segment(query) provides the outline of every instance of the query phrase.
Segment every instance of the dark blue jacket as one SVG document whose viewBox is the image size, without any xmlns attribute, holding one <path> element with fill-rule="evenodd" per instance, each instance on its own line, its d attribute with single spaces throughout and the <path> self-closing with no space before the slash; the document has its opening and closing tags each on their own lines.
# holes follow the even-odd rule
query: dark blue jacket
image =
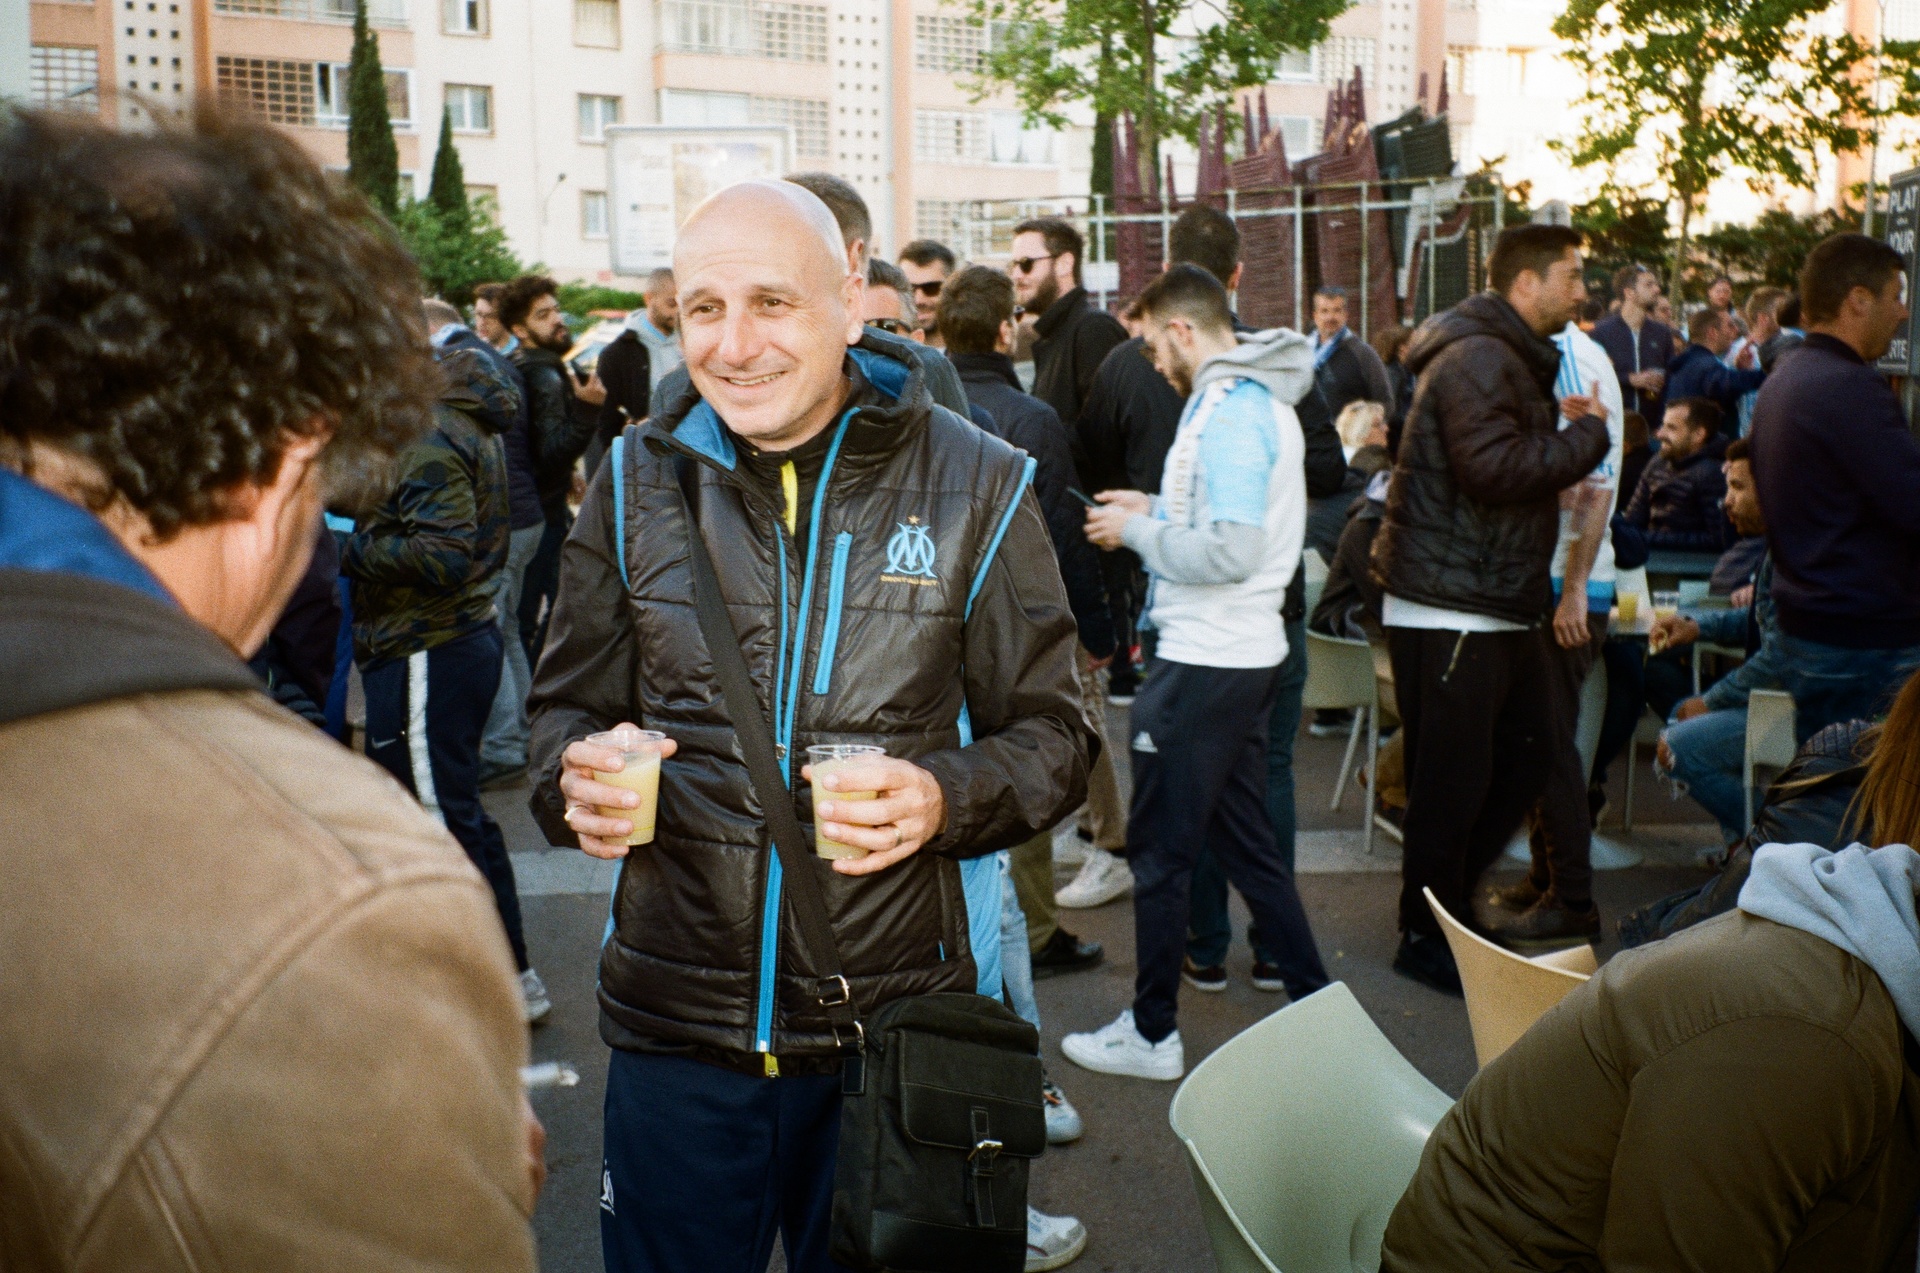
<svg viewBox="0 0 1920 1273">
<path fill-rule="evenodd" d="M 1729 368 L 1707 348 L 1696 343 L 1690 345 L 1668 365 L 1664 402 L 1675 403 L 1687 397 L 1700 397 L 1714 401 L 1723 412 L 1722 429 L 1730 436 L 1737 436 L 1739 415 L 1738 404 L 1741 395 L 1760 389 L 1767 374 L 1758 368 L 1743 371 Z M 1660 422 L 1658 418 L 1649 418 L 1649 429 L 1656 429 Z"/>
<path fill-rule="evenodd" d="M 1068 493 L 1077 479 L 1068 433 L 1054 408 L 1021 390 L 1010 358 L 1000 354 L 950 354 L 949 358 L 968 396 L 977 424 L 982 414 L 991 422 L 981 427 L 1031 456 L 1035 460 L 1034 490 L 1047 524 L 1083 646 L 1098 660 L 1112 654 L 1117 645 L 1096 551 L 1085 535 L 1085 507 Z"/>
<path fill-rule="evenodd" d="M 1920 450 L 1889 384 L 1840 339 L 1812 332 L 1800 347 L 1781 358 L 1756 403 L 1751 430 L 1752 462 L 1774 564 L 1773 594 L 1781 628 L 1792 637 L 1848 648 L 1888 649 L 1920 644 Z"/>
<path fill-rule="evenodd" d="M 1664 405 L 1669 393 L 1651 394 L 1637 390 L 1628 383 L 1628 377 L 1638 370 L 1664 370 L 1672 359 L 1672 332 L 1670 328 L 1650 318 L 1644 320 L 1637 338 L 1624 319 L 1614 315 L 1597 324 L 1591 333 L 1592 338 L 1606 350 L 1616 370 L 1625 409 L 1639 412 L 1647 422 L 1650 431 L 1657 428 L 1664 414 Z"/>
<path fill-rule="evenodd" d="M 1719 450 L 1707 447 L 1675 465 L 1661 454 L 1648 464 L 1622 517 L 1645 535 L 1650 549 L 1696 552 L 1721 552 L 1734 539 L 1724 511 L 1725 481 Z"/>
</svg>

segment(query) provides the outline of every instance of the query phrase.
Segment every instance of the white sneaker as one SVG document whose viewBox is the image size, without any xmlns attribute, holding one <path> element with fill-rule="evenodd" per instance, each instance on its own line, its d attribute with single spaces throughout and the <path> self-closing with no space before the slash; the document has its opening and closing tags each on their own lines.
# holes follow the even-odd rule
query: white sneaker
<svg viewBox="0 0 1920 1273">
<path fill-rule="evenodd" d="M 1177 1030 L 1157 1044 L 1149 1044 L 1136 1028 L 1130 1008 L 1107 1026 L 1095 1032 L 1066 1035 L 1062 1042 L 1062 1052 L 1071 1060 L 1082 1067 L 1096 1072 L 1161 1081 L 1177 1080 L 1184 1075 L 1184 1054 L 1181 1038 Z"/>
<path fill-rule="evenodd" d="M 1054 1082 L 1043 1074 L 1043 1096 L 1047 1142 L 1051 1145 L 1066 1144 L 1078 1139 L 1084 1133 L 1084 1123 L 1076 1109 Z"/>
<path fill-rule="evenodd" d="M 1027 1209 L 1027 1254 L 1025 1266 L 1026 1273 L 1041 1273 L 1062 1268 L 1083 1254 L 1087 1240 L 1086 1230 L 1078 1219 L 1070 1216 L 1048 1216 L 1029 1205 Z"/>
<path fill-rule="evenodd" d="M 1084 865 L 1093 850 L 1092 845 L 1078 835 L 1076 830 L 1069 828 L 1055 836 L 1052 847 L 1052 861 L 1056 868 L 1078 869 Z"/>
<path fill-rule="evenodd" d="M 1133 875 L 1127 862 L 1106 850 L 1096 847 L 1090 850 L 1086 861 L 1074 879 L 1056 893 L 1056 904 L 1062 908 L 1079 909 L 1096 907 L 1130 895 L 1134 886 Z"/>
<path fill-rule="evenodd" d="M 548 991 L 537 972 L 531 968 L 520 974 L 520 986 L 524 1004 L 525 1018 L 528 1024 L 536 1024 L 542 1021 L 551 1013 L 553 1005 Z"/>
</svg>

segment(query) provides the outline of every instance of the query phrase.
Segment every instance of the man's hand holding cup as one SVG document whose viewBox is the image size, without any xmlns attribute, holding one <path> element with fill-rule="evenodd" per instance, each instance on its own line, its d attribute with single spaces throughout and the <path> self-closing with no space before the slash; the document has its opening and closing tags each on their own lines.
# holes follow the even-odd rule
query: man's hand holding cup
<svg viewBox="0 0 1920 1273">
<path fill-rule="evenodd" d="M 578 836 L 582 851 L 601 859 L 625 858 L 636 830 L 652 831 L 652 816 L 644 817 L 645 827 L 640 827 L 641 814 L 651 815 L 652 809 L 644 809 L 641 792 L 599 780 L 602 774 L 622 772 L 635 752 L 632 747 L 623 746 L 619 736 L 626 735 L 657 758 L 654 763 L 672 756 L 678 748 L 675 741 L 644 730 L 626 721 L 610 731 L 573 742 L 564 751 L 559 786 L 566 803 L 565 820 Z"/>
<path fill-rule="evenodd" d="M 813 783 L 817 852 L 833 861 L 833 869 L 848 876 L 878 872 L 912 855 L 946 827 L 945 794 L 932 773 L 905 760 L 884 756 L 878 748 L 808 748 L 812 761 L 802 767 L 802 778 Z M 829 758 L 821 753 L 835 750 L 861 753 Z M 841 856 L 847 850 L 858 851 L 856 856 Z"/>
</svg>

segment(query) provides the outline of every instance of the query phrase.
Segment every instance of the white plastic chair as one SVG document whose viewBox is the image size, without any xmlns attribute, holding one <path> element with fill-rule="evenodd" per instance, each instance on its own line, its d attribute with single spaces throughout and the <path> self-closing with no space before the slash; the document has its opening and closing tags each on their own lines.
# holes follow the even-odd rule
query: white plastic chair
<svg viewBox="0 0 1920 1273">
<path fill-rule="evenodd" d="M 1354 712 L 1347 746 L 1329 808 L 1338 809 L 1355 766 L 1355 757 L 1364 727 L 1369 764 L 1377 753 L 1379 693 L 1373 651 L 1368 641 L 1336 638 L 1307 630 L 1307 673 L 1303 693 L 1303 710 L 1346 709 Z M 1364 849 L 1371 854 L 1374 835 L 1373 800 L 1370 788 L 1363 803 Z"/>
<path fill-rule="evenodd" d="M 1171 1104 L 1170 1124 L 1185 1146 L 1219 1273 L 1347 1273 L 1377 1269 L 1387 1220 L 1416 1170 L 1428 1135 L 1453 1102 L 1423 1076 L 1387 1041 L 1345 985 L 1338 982 L 1263 1019 L 1209 1055 L 1184 1081 Z"/>
<path fill-rule="evenodd" d="M 1585 943 L 1531 959 L 1499 946 L 1474 933 L 1446 910 L 1428 888 L 1422 891 L 1445 935 L 1460 974 L 1478 1064 L 1483 1067 L 1514 1044 L 1544 1013 L 1598 970 L 1592 947 Z"/>
<path fill-rule="evenodd" d="M 1743 767 L 1743 792 L 1745 796 L 1746 825 L 1751 827 L 1753 822 L 1753 789 L 1756 769 L 1760 767 L 1783 768 L 1792 763 L 1797 750 L 1796 735 L 1796 707 L 1791 695 L 1783 691 L 1756 689 L 1749 692 Z"/>
<path fill-rule="evenodd" d="M 1300 568 L 1302 572 L 1306 615 L 1310 618 L 1317 609 L 1329 575 L 1329 566 L 1316 548 L 1308 547 L 1303 550 Z"/>
<path fill-rule="evenodd" d="M 1656 745 L 1665 727 L 1664 722 L 1649 709 L 1644 709 L 1628 744 L 1625 804 L 1622 814 L 1622 828 L 1625 833 L 1632 834 L 1635 780 L 1637 768 L 1637 754 L 1640 747 Z"/>
</svg>

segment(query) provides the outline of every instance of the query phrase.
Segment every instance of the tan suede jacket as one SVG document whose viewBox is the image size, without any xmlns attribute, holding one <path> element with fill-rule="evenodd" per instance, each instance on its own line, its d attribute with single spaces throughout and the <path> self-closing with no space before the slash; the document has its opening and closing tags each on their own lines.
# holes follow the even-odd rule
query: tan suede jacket
<svg viewBox="0 0 1920 1273">
<path fill-rule="evenodd" d="M 228 650 L 163 602 L 79 576 L 0 570 L 0 1202 L 0 1270 L 265 1270 L 532 1270 L 531 1191 L 517 1071 L 528 1054 L 514 970 L 487 888 L 455 843 L 390 777 L 270 702 Z"/>
<path fill-rule="evenodd" d="M 1911 1234 L 1920 1187 L 1920 1064 L 1881 979 L 1864 962 L 1811 934 L 1736 911 L 1614 959 L 1477 1076 L 1429 1140 L 1417 1174 L 1390 1220 L 1383 1247 L 1383 1273 L 1465 1273 L 1470 1270 L 1636 1273 L 1758 1269 L 1788 1273 L 1867 1273 L 1914 1268 Z"/>
</svg>

